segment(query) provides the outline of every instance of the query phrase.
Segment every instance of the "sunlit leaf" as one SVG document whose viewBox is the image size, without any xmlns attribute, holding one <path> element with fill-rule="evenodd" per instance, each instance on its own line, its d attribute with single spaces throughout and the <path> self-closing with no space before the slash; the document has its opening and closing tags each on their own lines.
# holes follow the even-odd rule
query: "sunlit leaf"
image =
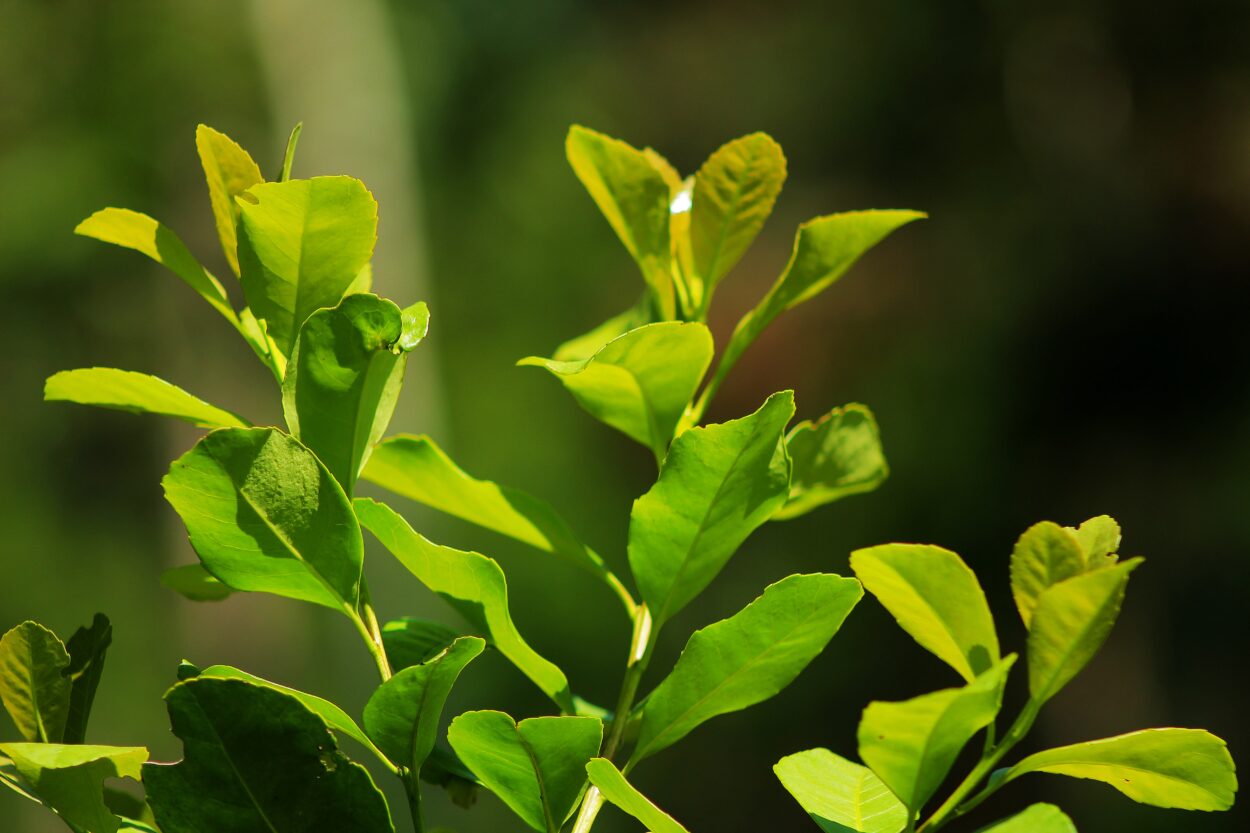
<svg viewBox="0 0 1250 833">
<path fill-rule="evenodd" d="M 522 359 L 518 364 L 544 367 L 559 379 L 583 408 L 594 417 L 651 449 L 658 459 L 662 460 L 684 411 L 694 394 L 713 355 L 712 337 L 706 326 L 698 323 L 665 322 L 639 327 L 609 342 L 587 360 L 559 361 L 537 357 Z"/>
<path fill-rule="evenodd" d="M 173 463 L 162 483 L 167 499 L 184 521 L 192 544 L 207 570 L 233 590 L 266 592 L 315 603 L 352 614 L 357 606 L 363 556 L 362 537 L 350 504 L 339 484 L 312 452 L 291 437 L 273 428 L 220 429 L 205 436 L 195 447 Z"/>
<path fill-rule="evenodd" d="M 33 621 L 26 621 L 8 631 L 0 640 L 0 698 L 21 736 L 30 742 L 59 743 L 62 739 L 68 716 L 71 682 L 63 673 L 70 663 L 70 657 L 61 641 L 52 631 Z"/>
<path fill-rule="evenodd" d="M 55 743 L 0 743 L 0 752 L 10 758 L 32 796 L 51 809 L 75 829 L 93 833 L 113 833 L 123 826 L 121 820 L 111 812 L 104 802 L 104 781 L 113 778 L 140 778 L 140 768 L 148 754 L 146 748 L 78 745 L 63 745 Z"/>
<path fill-rule="evenodd" d="M 85 742 L 86 729 L 94 699 L 101 678 L 107 650 L 112 640 L 112 625 L 105 615 L 96 613 L 90 626 L 80 627 L 71 637 L 66 646 L 71 661 L 62 673 L 71 680 L 71 686 L 67 718 L 61 741 L 67 744 L 81 744 Z"/>
<path fill-rule="evenodd" d="M 905 825 L 908 817 L 907 809 L 871 770 L 837 755 L 826 749 L 817 748 L 790 755 L 781 760 L 772 768 L 783 785 L 825 833 L 899 833 Z"/>
<path fill-rule="evenodd" d="M 1055 584 L 1084 572 L 1085 562 L 1081 546 L 1070 530 L 1048 521 L 1043 521 L 1031 527 L 1022 534 L 1013 550 L 1010 563 L 1011 587 L 1017 607 L 1026 627 L 1030 626 L 1038 598 L 1043 591 Z"/>
<path fill-rule="evenodd" d="M 688 833 L 685 828 L 664 812 L 632 786 L 609 760 L 602 758 L 595 758 L 587 763 L 586 772 L 591 782 L 600 792 L 604 798 L 639 821 L 653 833 Z"/>
<path fill-rule="evenodd" d="M 735 615 L 693 633 L 673 670 L 646 699 L 639 736 L 632 759 L 637 762 L 680 740 L 700 724 L 716 716 L 750 707 L 781 692 L 825 647 L 863 594 L 858 581 L 829 574 L 794 575 L 769 586 L 763 594 Z"/>
<path fill-rule="evenodd" d="M 868 591 L 872 593 L 916 641 L 952 667 L 967 681 L 972 680 L 999 661 L 999 643 L 988 603 L 974 573 L 955 553 L 937 546 L 913 544 L 888 544 L 855 551 L 851 557 L 851 566 Z"/>
<path fill-rule="evenodd" d="M 557 833 L 574 808 L 586 779 L 586 764 L 598 752 L 602 737 L 602 724 L 597 718 L 570 716 L 532 718 L 515 723 L 511 717 L 500 711 L 471 711 L 454 718 L 448 730 L 448 740 L 463 762 L 530 827 L 543 833 Z"/>
<path fill-rule="evenodd" d="M 800 516 L 818 507 L 845 497 L 874 490 L 887 478 L 888 467 L 882 448 L 878 426 L 872 413 L 865 405 L 851 404 L 831 411 L 815 421 L 803 421 L 794 426 L 786 437 L 786 446 L 793 465 L 789 499 L 773 516 L 773 520 L 783 520 Z"/>
<path fill-rule="evenodd" d="M 795 407 L 792 392 L 774 393 L 755 413 L 740 419 L 685 431 L 673 442 L 655 485 L 634 503 L 631 514 L 628 551 L 630 566 L 658 627 L 685 606 L 708 585 L 750 533 L 761 524 L 783 503 L 789 490 L 790 462 L 778 446 Z"/>
<path fill-rule="evenodd" d="M 65 401 L 137 413 L 150 413 L 179 419 L 201 427 L 247 427 L 249 423 L 240 417 L 209 404 L 180 388 L 157 377 L 137 372 L 108 368 L 85 368 L 58 372 L 46 380 L 44 392 L 44 401 Z"/>
<path fill-rule="evenodd" d="M 1119 524 L 1112 518 L 1106 515 L 1100 515 L 1083 522 L 1073 533 L 1080 544 L 1085 560 L 1085 569 L 1088 571 L 1115 564 L 1121 541 L 1121 530 Z"/>
<path fill-rule="evenodd" d="M 494 646 L 558 705 L 562 711 L 572 711 L 572 702 L 567 679 L 560 669 L 533 650 L 518 632 L 509 612 L 506 579 L 498 564 L 487 556 L 436 545 L 414 531 L 405 520 L 390 508 L 373 500 L 356 499 L 355 509 L 360 522 L 424 585 L 439 595 L 461 614 L 479 634 L 487 637 Z"/>
<path fill-rule="evenodd" d="M 859 756 L 912 813 L 918 811 L 939 787 L 962 749 L 975 734 L 989 724 L 999 712 L 1007 674 L 1016 657 L 1010 655 L 964 687 L 943 690 L 901 702 L 873 702 L 864 711 L 858 730 Z"/>
<path fill-rule="evenodd" d="M 978 833 L 1078 833 L 1071 819 L 1056 806 L 1049 804 L 1034 804 L 1025 810 L 1011 817 L 981 829 Z"/>
<path fill-rule="evenodd" d="M 196 131 L 196 144 L 208 187 L 212 209 L 223 251 L 234 273 L 239 274 L 237 251 L 237 227 L 239 211 L 235 198 L 251 187 L 264 181 L 259 168 L 247 151 L 224 134 L 200 123 Z"/>
</svg>

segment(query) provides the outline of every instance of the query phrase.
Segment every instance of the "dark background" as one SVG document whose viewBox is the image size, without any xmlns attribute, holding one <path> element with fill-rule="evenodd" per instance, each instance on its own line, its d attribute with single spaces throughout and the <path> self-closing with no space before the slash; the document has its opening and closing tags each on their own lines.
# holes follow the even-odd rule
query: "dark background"
<svg viewBox="0 0 1250 833">
<path fill-rule="evenodd" d="M 1250 5 L 1243 2 L 727 2 L 677 3 L 328 0 L 196 3 L 0 0 L 0 574 L 0 627 L 36 617 L 65 636 L 102 609 L 116 628 L 90 740 L 149 747 L 158 759 L 180 755 L 159 701 L 179 659 L 227 663 L 361 707 L 374 672 L 346 624 L 316 608 L 256 596 L 196 607 L 158 586 L 160 570 L 193 557 L 157 481 L 197 433 L 155 419 L 40 402 L 43 378 L 62 368 L 102 365 L 152 372 L 262 422 L 280 418 L 278 398 L 245 347 L 185 287 L 139 256 L 70 235 L 77 221 L 106 204 L 147 211 L 175 228 L 218 275 L 225 273 L 193 144 L 201 120 L 236 137 L 272 174 L 291 122 L 306 121 L 295 174 L 353 173 L 371 185 L 382 204 L 377 287 L 402 303 L 427 298 L 435 317 L 393 430 L 431 431 L 466 469 L 548 497 L 611 562 L 621 567 L 629 504 L 655 477 L 647 451 L 585 417 L 551 378 L 512 363 L 583 331 L 633 301 L 639 274 L 565 164 L 561 142 L 574 121 L 659 149 L 687 173 L 725 139 L 764 129 L 786 148 L 791 178 L 756 247 L 723 286 L 713 323 L 720 342 L 785 264 L 796 223 L 832 211 L 878 206 L 926 209 L 932 219 L 900 231 L 826 295 L 783 317 L 743 360 L 710 417 L 741 416 L 777 388 L 796 388 L 801 418 L 852 400 L 877 412 L 894 475 L 879 492 L 760 530 L 704 597 L 668 628 L 652 671 L 666 670 L 690 630 L 741 608 L 767 583 L 794 571 L 846 571 L 851 549 L 892 540 L 934 542 L 959 551 L 982 576 L 1008 650 L 1023 644 L 1005 578 L 1016 535 L 1040 518 L 1071 524 L 1107 512 L 1125 526 L 1123 553 L 1144 556 L 1116 631 L 1094 664 L 1047 709 L 1027 747 L 1073 742 L 1161 724 L 1209 727 L 1247 755 L 1245 628 L 1250 577 L 1247 279 L 1250 266 Z M 710 723 L 639 770 L 635 782 L 694 831 L 815 830 L 768 770 L 781 755 L 820 744 L 850 756 L 859 709 L 870 699 L 900 699 L 958 682 L 868 599 L 799 682 L 772 702 Z M 497 556 L 509 574 L 519 627 L 591 700 L 612 701 L 628 639 L 626 624 L 598 585 L 521 547 L 399 503 L 431 538 Z M 1144 808 L 1100 785 L 1037 775 L 1011 786 L 960 829 L 969 830 L 1036 799 L 1060 802 L 1084 831 L 1244 830 L 1246 811 L 1208 815 Z M 497 706 L 526 717 L 546 706 L 497 655 L 470 668 L 448 711 Z M 455 618 L 375 551 L 368 566 L 383 613 Z M 432 821 L 463 831 L 520 829 L 492 796 L 468 814 L 434 798 Z M 59 829 L 55 820 L 0 794 L 0 829 L 22 833 Z M 611 809 L 596 830 L 635 829 Z"/>
</svg>

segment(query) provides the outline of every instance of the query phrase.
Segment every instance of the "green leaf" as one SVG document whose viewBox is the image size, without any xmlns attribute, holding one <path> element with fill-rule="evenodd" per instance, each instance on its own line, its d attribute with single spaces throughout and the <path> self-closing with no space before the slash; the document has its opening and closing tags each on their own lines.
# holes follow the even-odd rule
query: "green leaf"
<svg viewBox="0 0 1250 833">
<path fill-rule="evenodd" d="M 713 342 L 707 327 L 699 323 L 665 322 L 640 327 L 610 341 L 587 360 L 559 361 L 537 357 L 524 358 L 517 364 L 544 367 L 559 379 L 583 408 L 594 417 L 651 449 L 659 461 L 663 459 L 677 426 L 712 358 Z"/>
<path fill-rule="evenodd" d="M 1080 544 L 1084 558 L 1086 571 L 1113 565 L 1116 561 L 1117 555 L 1121 541 L 1121 530 L 1119 524 L 1108 515 L 1100 515 L 1085 521 L 1073 533 Z"/>
<path fill-rule="evenodd" d="M 939 787 L 962 749 L 975 734 L 993 721 L 999 710 L 1007 674 L 1015 659 L 1014 654 L 1009 656 L 962 688 L 946 689 L 901 702 L 873 702 L 864 711 L 858 730 L 859 756 L 907 807 L 910 815 L 916 813 Z"/>
<path fill-rule="evenodd" d="M 817 748 L 793 754 L 780 760 L 773 769 L 782 784 L 825 833 L 900 833 L 908 818 L 907 809 L 871 770 L 822 748 Z"/>
<path fill-rule="evenodd" d="M 157 377 L 137 372 L 108 368 L 86 368 L 58 372 L 46 380 L 44 392 L 44 401 L 64 401 L 137 413 L 150 413 L 179 419 L 201 427 L 247 427 L 248 423 L 240 417 L 203 401 L 182 389 Z"/>
<path fill-rule="evenodd" d="M 357 606 L 364 545 L 351 505 L 337 482 L 311 451 L 286 434 L 272 428 L 228 429 L 209 432 L 194 448 L 175 461 L 162 482 L 166 496 L 185 523 L 192 544 L 207 570 L 233 590 L 266 592 L 319 604 L 354 615 Z"/>
<path fill-rule="evenodd" d="M 793 394 L 789 391 L 771 395 L 757 412 L 738 420 L 687 430 L 673 442 L 655 485 L 634 503 L 630 520 L 628 553 L 630 565 L 658 628 L 706 587 L 750 533 L 761 524 L 783 503 L 789 490 L 790 462 L 778 445 L 794 410 Z"/>
<path fill-rule="evenodd" d="M 741 354 L 778 315 L 817 295 L 845 274 L 861 256 L 899 227 L 924 217 L 923 213 L 907 210 L 868 210 L 829 215 L 812 220 L 799 227 L 791 257 L 784 270 L 765 298 L 737 324 L 721 362 L 732 365 Z"/>
<path fill-rule="evenodd" d="M 566 142 L 566 152 L 570 165 L 641 270 L 645 280 L 655 293 L 664 319 L 672 319 L 675 310 L 671 271 L 670 230 L 670 187 L 664 176 L 653 164 L 646 152 L 576 124 L 570 128 Z"/>
<path fill-rule="evenodd" d="M 1007 781 L 1031 772 L 1044 772 L 1100 781 L 1110 785 L 1135 801 L 1157 807 L 1209 811 L 1226 810 L 1232 807 L 1237 787 L 1234 762 L 1223 740 L 1203 730 L 1174 728 L 1144 730 L 1109 738 L 1051 749 L 1030 755 L 1009 770 Z"/>
<path fill-rule="evenodd" d="M 621 313 L 609 319 L 588 332 L 560 344 L 553 353 L 553 359 L 557 361 L 577 361 L 589 358 L 610 341 L 630 331 L 653 322 L 650 312 L 649 300 L 644 296 L 638 303 Z"/>
<path fill-rule="evenodd" d="M 572 711 L 572 700 L 567 679 L 560 669 L 533 650 L 519 634 L 509 612 L 506 580 L 503 571 L 495 561 L 478 553 L 466 552 L 434 544 L 413 530 L 399 514 L 383 504 L 367 499 L 356 499 L 355 509 L 360 522 L 425 586 L 443 598 L 564 711 Z"/>
<path fill-rule="evenodd" d="M 299 139 L 301 135 L 303 127 L 303 122 L 297 122 L 289 135 L 285 151 L 279 178 L 280 182 L 290 181 L 294 157 Z"/>
<path fill-rule="evenodd" d="M 264 181 L 259 168 L 247 151 L 224 134 L 200 123 L 196 131 L 196 145 L 207 182 L 212 209 L 223 251 L 234 273 L 239 274 L 237 251 L 237 229 L 239 210 L 236 198 L 253 186 Z"/>
<path fill-rule="evenodd" d="M 977 833 L 1078 833 L 1070 818 L 1054 805 L 1038 803 L 1019 813 L 982 829 Z"/>
<path fill-rule="evenodd" d="M 237 201 L 241 211 L 239 253 L 243 289 L 254 316 L 267 322 L 268 332 L 284 355 L 289 355 L 301 325 L 316 309 L 336 306 L 371 257 L 376 239 L 377 204 L 361 181 L 339 175 L 256 185 Z"/>
<path fill-rule="evenodd" d="M 463 762 L 529 826 L 543 833 L 557 833 L 574 808 L 586 779 L 585 768 L 588 761 L 597 754 L 602 740 L 602 723 L 597 718 L 570 716 L 529 718 L 516 724 L 508 714 L 497 711 L 471 711 L 454 718 L 448 730 L 448 740 Z"/>
<path fill-rule="evenodd" d="M 690 220 L 690 240 L 694 273 L 709 293 L 739 260 L 752 243 L 771 213 L 786 176 L 786 160 L 779 145 L 765 133 L 755 133 L 727 143 L 710 156 L 695 175 Z"/>
<path fill-rule="evenodd" d="M 94 699 L 102 674 L 106 653 L 112 641 L 112 627 L 108 617 L 98 612 L 89 627 L 80 627 L 71 637 L 66 646 L 71 661 L 62 673 L 71 681 L 67 718 L 61 741 L 67 744 L 82 744 L 85 740 L 86 728 Z"/>
<path fill-rule="evenodd" d="M 1114 625 L 1122 603 L 1130 573 L 1141 563 L 1141 559 L 1132 559 L 1114 566 L 1072 578 L 1050 587 L 1039 596 L 1032 618 L 1027 647 L 1030 694 L 1040 704 L 1049 700 L 1083 669 L 1104 643 Z"/>
<path fill-rule="evenodd" d="M 1000 655 L 998 639 L 987 601 L 974 573 L 955 553 L 937 546 L 912 544 L 888 544 L 855 551 L 851 557 L 851 567 L 864 585 L 896 619 L 901 627 L 921 645 L 955 669 L 965 680 L 970 681 L 997 663 Z"/>
<path fill-rule="evenodd" d="M 375 447 L 362 475 L 366 479 L 405 497 L 542 550 L 561 556 L 573 564 L 602 578 L 607 577 L 603 560 L 587 547 L 549 504 L 526 493 L 486 480 L 479 480 L 460 469 L 429 436 L 400 435 L 383 441 Z"/>
<path fill-rule="evenodd" d="M 1030 627 L 1037 600 L 1041 593 L 1055 584 L 1084 572 L 1085 562 L 1081 546 L 1071 530 L 1044 520 L 1026 530 L 1016 543 L 1011 556 L 1010 573 L 1013 596 L 1025 626 Z"/>
<path fill-rule="evenodd" d="M 485 641 L 477 637 L 463 637 L 456 640 L 441 653 L 423 663 L 399 671 L 375 690 L 364 709 L 363 718 L 366 731 L 391 761 L 418 773 L 434 748 L 441 716 L 447 697 L 463 669 L 485 649 Z"/>
<path fill-rule="evenodd" d="M 793 575 L 767 587 L 763 594 L 735 615 L 693 633 L 673 670 L 645 700 L 639 737 L 631 760 L 637 762 L 680 740 L 696 727 L 715 716 L 739 710 L 771 698 L 785 688 L 823 650 L 862 595 L 858 581 L 830 574 Z"/>
<path fill-rule="evenodd" d="M 818 507 L 852 495 L 873 491 L 888 477 L 888 467 L 882 448 L 878 426 L 872 412 L 864 405 L 852 404 L 841 408 L 835 408 L 814 422 L 809 420 L 798 423 L 786 436 L 786 446 L 793 465 L 789 497 L 786 503 L 774 513 L 772 520 L 783 520 L 800 516 Z"/>
<path fill-rule="evenodd" d="M 414 332 L 405 333 L 402 311 L 393 303 L 370 294 L 350 294 L 334 307 L 315 311 L 302 325 L 283 383 L 283 408 L 290 433 L 311 449 L 328 468 L 349 496 L 373 446 L 379 441 L 393 414 L 405 370 L 406 350 L 402 345 L 421 338 Z M 425 324 L 414 319 L 410 322 L 419 327 L 423 336 Z"/>
<path fill-rule="evenodd" d="M 233 323 L 237 323 L 237 318 L 222 285 L 198 261 L 174 232 L 147 215 L 126 209 L 106 208 L 92 214 L 74 229 L 77 234 L 137 251 L 171 270 L 220 313 Z"/>
<path fill-rule="evenodd" d="M 106 806 L 104 800 L 105 779 L 123 777 L 139 779 L 141 766 L 148 755 L 146 748 L 74 745 L 64 745 L 52 743 L 0 743 L 0 751 L 11 758 L 32 796 L 53 810 L 73 828 L 88 833 L 115 833 L 121 826 L 121 822 Z"/>
<path fill-rule="evenodd" d="M 394 672 L 423 663 L 442 652 L 462 635 L 459 631 L 441 623 L 409 617 L 387 622 L 382 628 L 381 635 L 386 654 Z"/>
<path fill-rule="evenodd" d="M 164 695 L 174 734 L 183 741 L 184 759 L 176 764 L 145 764 L 142 776 L 158 827 L 167 832 L 209 830 L 236 833 L 314 833 L 330 830 L 350 830 L 354 833 L 393 832 L 387 804 L 366 770 L 341 752 L 323 720 L 292 696 L 275 689 L 239 680 L 198 677 L 177 684 Z"/>
<path fill-rule="evenodd" d="M 271 689 L 292 697 L 307 709 L 321 718 L 330 729 L 337 731 L 351 738 L 382 760 L 387 760 L 382 752 L 347 713 L 329 700 L 256 676 L 231 666 L 218 664 L 208 667 L 182 679 L 200 678 L 241 680 L 250 684 Z"/>
<path fill-rule="evenodd" d="M 52 631 L 33 621 L 26 621 L 8 631 L 0 640 L 0 698 L 22 737 L 31 742 L 58 743 L 62 739 L 68 715 L 71 681 L 63 672 L 69 667 L 70 657 L 61 641 Z"/>
<path fill-rule="evenodd" d="M 591 782 L 607 800 L 639 821 L 653 833 L 688 833 L 685 828 L 660 809 L 632 786 L 610 761 L 604 758 L 595 758 L 586 764 L 586 772 Z"/>
<path fill-rule="evenodd" d="M 219 601 L 228 598 L 233 591 L 206 570 L 202 564 L 196 563 L 170 568 L 162 573 L 160 579 L 161 584 L 190 600 L 200 602 Z"/>
</svg>

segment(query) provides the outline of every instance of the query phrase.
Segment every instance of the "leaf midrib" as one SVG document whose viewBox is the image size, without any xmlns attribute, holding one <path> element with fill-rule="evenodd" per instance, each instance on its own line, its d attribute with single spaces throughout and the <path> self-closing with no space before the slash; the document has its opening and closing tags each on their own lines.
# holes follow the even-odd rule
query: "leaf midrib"
<svg viewBox="0 0 1250 833">
<path fill-rule="evenodd" d="M 272 833 L 280 833 L 275 825 L 271 822 L 263 808 L 234 762 L 231 752 L 219 733 L 215 724 L 206 711 L 197 696 L 192 691 L 192 699 L 224 754 L 223 756 L 244 792 L 255 808 L 261 819 Z"/>
<path fill-rule="evenodd" d="M 1015 777 L 1032 772 L 1045 772 L 1049 774 L 1068 774 L 1062 773 L 1050 772 L 1047 767 L 1058 765 L 1079 766 L 1095 768 L 1120 769 L 1156 777 L 1167 782 L 1196 788 L 1219 801 L 1223 801 L 1221 797 L 1211 789 L 1196 781 L 1187 780 L 1183 777 L 1128 764 L 1074 760 L 1050 762 L 1040 767 L 1026 769 L 1018 773 Z"/>
<path fill-rule="evenodd" d="M 706 282 L 711 283 L 716 280 L 714 276 L 717 268 L 724 253 L 725 244 L 729 236 L 729 228 L 734 225 L 745 190 L 743 177 L 734 176 L 734 192 L 731 204 L 733 209 L 726 212 L 724 221 L 720 225 L 720 231 L 706 275 L 699 276 Z M 750 170 L 758 156 L 752 147 L 746 147 L 747 160 L 743 170 Z"/>
</svg>

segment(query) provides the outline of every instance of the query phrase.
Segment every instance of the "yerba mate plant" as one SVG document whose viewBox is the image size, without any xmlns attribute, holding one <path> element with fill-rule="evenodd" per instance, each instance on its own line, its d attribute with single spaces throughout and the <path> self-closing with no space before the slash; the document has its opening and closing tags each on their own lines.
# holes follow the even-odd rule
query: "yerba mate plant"
<svg viewBox="0 0 1250 833">
<path fill-rule="evenodd" d="M 1000 739 L 996 730 L 1005 687 L 1017 655 L 1002 656 L 993 616 L 975 575 L 956 553 L 936 546 L 894 543 L 853 552 L 850 563 L 858 578 L 915 641 L 953 668 L 966 684 L 900 702 L 874 702 L 865 709 L 858 730 L 859 755 L 866 767 L 820 747 L 788 756 L 774 767 L 778 778 L 824 831 L 871 833 L 938 830 L 967 813 L 1011 781 L 1028 773 L 1051 773 L 1104 782 L 1138 802 L 1164 808 L 1211 811 L 1231 808 L 1237 787 L 1233 761 L 1223 741 L 1204 730 L 1176 728 L 1152 729 L 1035 752 L 1006 767 L 998 766 L 1031 729 L 1043 706 L 1076 676 L 1100 649 L 1116 622 L 1130 575 L 1143 559 L 1119 560 L 1121 529 L 1112 518 L 1099 515 L 1074 528 L 1043 521 L 1031 527 L 1017 540 L 1010 561 L 1011 587 L 1017 609 L 1028 632 L 1026 647 L 1027 701 Z M 1053 804 L 1036 804 L 983 830 L 987 833 L 1076 833 L 1074 823 Z M 921 824 L 919 815 L 941 787 L 963 748 L 982 731 L 985 747 L 973 768 Z"/>
</svg>

